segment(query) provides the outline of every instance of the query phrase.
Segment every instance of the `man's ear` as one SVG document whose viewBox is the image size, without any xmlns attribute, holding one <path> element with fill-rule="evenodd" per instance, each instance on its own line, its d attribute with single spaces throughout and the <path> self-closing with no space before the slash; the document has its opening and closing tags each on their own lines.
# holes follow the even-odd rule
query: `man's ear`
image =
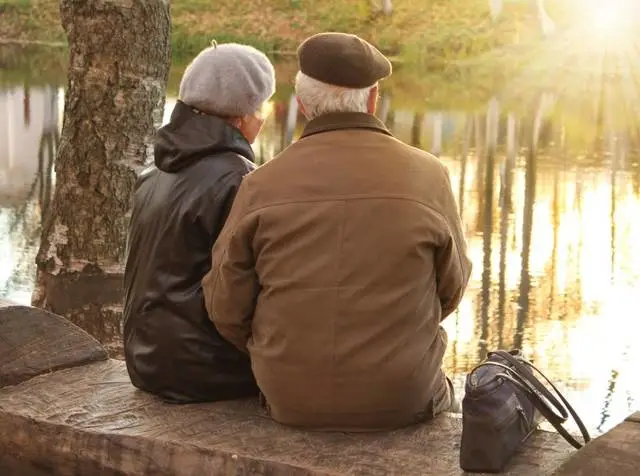
<svg viewBox="0 0 640 476">
<path fill-rule="evenodd" d="M 296 100 L 300 111 L 302 112 L 305 117 L 309 118 L 309 117 L 305 108 L 303 104 L 300 100 L 298 96 L 296 94 Z"/>
<path fill-rule="evenodd" d="M 233 126 L 238 129 L 241 129 L 245 121 L 245 117 L 234 117 L 227 120 L 227 122 L 231 124 Z"/>
<path fill-rule="evenodd" d="M 371 88 L 369 94 L 367 105 L 367 113 L 374 115 L 376 111 L 379 94 L 379 89 L 377 84 Z"/>
</svg>

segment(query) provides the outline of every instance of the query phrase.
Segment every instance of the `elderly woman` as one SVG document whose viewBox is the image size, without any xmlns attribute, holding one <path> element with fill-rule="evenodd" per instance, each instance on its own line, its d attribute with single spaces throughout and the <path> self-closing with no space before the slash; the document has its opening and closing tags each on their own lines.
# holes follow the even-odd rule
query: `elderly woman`
<svg viewBox="0 0 640 476">
<path fill-rule="evenodd" d="M 158 131 L 154 146 L 155 164 L 141 174 L 137 183 L 129 232 L 125 279 L 124 346 L 127 367 L 132 383 L 137 387 L 174 402 L 198 402 L 242 398 L 258 394 L 248 356 L 223 339 L 207 316 L 200 281 L 211 267 L 211 250 L 225 221 L 243 176 L 255 168 L 251 145 L 264 124 L 263 106 L 275 91 L 274 68 L 266 56 L 248 45 L 223 44 L 204 49 L 188 66 L 181 81 L 179 97 L 169 123 Z"/>
</svg>

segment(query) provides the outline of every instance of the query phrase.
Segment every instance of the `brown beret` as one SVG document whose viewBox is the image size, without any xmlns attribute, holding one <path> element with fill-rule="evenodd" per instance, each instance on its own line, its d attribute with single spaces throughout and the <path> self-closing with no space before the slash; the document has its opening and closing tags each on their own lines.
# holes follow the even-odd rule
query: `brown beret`
<svg viewBox="0 0 640 476">
<path fill-rule="evenodd" d="M 331 32 L 314 35 L 305 40 L 297 50 L 300 71 L 316 80 L 333 85 L 349 88 L 363 88 L 372 86 L 380 80 L 391 75 L 392 69 L 390 61 L 377 49 L 371 44 L 355 35 Z"/>
</svg>

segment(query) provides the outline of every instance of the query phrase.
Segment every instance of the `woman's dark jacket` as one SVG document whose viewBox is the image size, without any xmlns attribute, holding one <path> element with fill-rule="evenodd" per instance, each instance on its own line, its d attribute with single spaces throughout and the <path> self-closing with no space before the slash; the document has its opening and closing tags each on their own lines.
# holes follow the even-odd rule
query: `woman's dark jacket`
<svg viewBox="0 0 640 476">
<path fill-rule="evenodd" d="M 136 185 L 133 209 L 129 230 L 125 276 L 124 347 L 127 367 L 132 383 L 137 387 L 175 402 L 213 401 L 246 397 L 258 393 L 248 356 L 224 340 L 208 318 L 202 295 L 201 280 L 211 267 L 211 249 L 226 219 L 242 177 L 255 168 L 253 150 L 239 131 L 220 118 L 198 114 L 183 103 L 178 102 L 167 125 L 158 130 L 154 148 L 155 164 L 141 174 Z"/>
</svg>

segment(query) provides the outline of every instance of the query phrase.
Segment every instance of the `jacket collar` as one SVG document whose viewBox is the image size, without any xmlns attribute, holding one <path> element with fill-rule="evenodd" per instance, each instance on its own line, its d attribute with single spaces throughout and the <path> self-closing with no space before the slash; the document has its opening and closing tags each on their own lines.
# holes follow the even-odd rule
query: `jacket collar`
<svg viewBox="0 0 640 476">
<path fill-rule="evenodd" d="M 392 135 L 383 123 L 376 117 L 370 114 L 354 112 L 346 113 L 330 113 L 322 115 L 313 119 L 306 125 L 300 139 L 319 133 L 347 129 L 367 129 L 386 134 L 391 136 Z"/>
<path fill-rule="evenodd" d="M 254 163 L 254 154 L 251 146 L 243 136 L 239 130 L 220 117 L 200 113 L 182 102 L 178 100 L 171 115 L 169 123 L 159 129 L 156 135 L 154 146 L 155 164 L 161 170 L 171 173 L 175 173 L 195 162 L 216 155 L 230 152 L 238 154 Z"/>
</svg>

